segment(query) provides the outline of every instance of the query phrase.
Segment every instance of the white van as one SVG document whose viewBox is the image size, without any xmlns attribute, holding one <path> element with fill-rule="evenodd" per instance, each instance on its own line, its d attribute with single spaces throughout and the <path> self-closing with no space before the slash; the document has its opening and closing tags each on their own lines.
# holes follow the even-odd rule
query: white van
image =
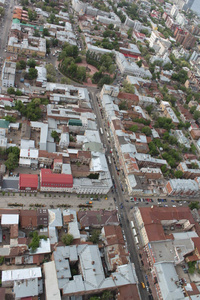
<svg viewBox="0 0 200 300">
<path fill-rule="evenodd" d="M 135 222 L 131 221 L 131 228 L 134 228 L 134 223 Z"/>
</svg>

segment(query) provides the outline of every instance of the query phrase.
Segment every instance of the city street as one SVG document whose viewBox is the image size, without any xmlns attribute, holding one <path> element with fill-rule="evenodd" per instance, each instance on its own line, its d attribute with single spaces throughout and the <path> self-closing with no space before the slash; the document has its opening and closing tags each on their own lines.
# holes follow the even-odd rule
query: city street
<svg viewBox="0 0 200 300">
<path fill-rule="evenodd" d="M 128 211 L 126 205 L 125 198 L 121 190 L 121 187 L 118 175 L 114 164 L 112 160 L 110 161 L 112 162 L 109 166 L 110 171 L 111 175 L 115 182 L 116 188 L 114 194 L 118 208 L 119 215 L 123 230 L 126 238 L 127 244 L 128 249 L 130 254 L 131 262 L 133 262 L 135 266 L 136 272 L 138 279 L 138 285 L 141 297 L 142 300 L 148 299 L 148 295 L 147 290 L 142 288 L 141 282 L 144 282 L 144 277 L 141 268 L 139 260 L 137 247 L 134 241 L 128 217 Z M 109 142 L 105 133 L 105 124 L 102 119 L 99 107 L 97 100 L 97 96 L 98 90 L 96 89 L 89 88 L 94 111 L 97 117 L 97 121 L 98 127 L 103 129 L 104 133 L 101 137 L 102 137 L 102 142 L 107 148 L 106 154 L 110 153 L 110 146 Z"/>
<path fill-rule="evenodd" d="M 8 56 L 5 50 L 7 46 L 10 29 L 12 21 L 12 17 L 13 11 L 14 0 L 11 0 L 7 2 L 5 9 L 5 14 L 2 18 L 0 22 L 1 27 L 0 30 L 0 56 L 1 58 L 5 58 Z"/>
</svg>

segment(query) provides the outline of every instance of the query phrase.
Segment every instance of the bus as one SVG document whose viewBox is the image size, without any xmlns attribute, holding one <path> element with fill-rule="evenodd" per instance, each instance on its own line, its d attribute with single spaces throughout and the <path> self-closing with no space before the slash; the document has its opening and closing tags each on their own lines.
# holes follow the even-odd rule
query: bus
<svg viewBox="0 0 200 300">
<path fill-rule="evenodd" d="M 138 238 L 135 236 L 135 243 L 138 244 L 139 244 Z"/>
<path fill-rule="evenodd" d="M 103 135 L 103 129 L 101 127 L 100 130 L 101 135 Z"/>
<path fill-rule="evenodd" d="M 132 231 L 133 231 L 133 235 L 136 236 L 137 236 L 136 230 L 133 228 Z"/>
</svg>

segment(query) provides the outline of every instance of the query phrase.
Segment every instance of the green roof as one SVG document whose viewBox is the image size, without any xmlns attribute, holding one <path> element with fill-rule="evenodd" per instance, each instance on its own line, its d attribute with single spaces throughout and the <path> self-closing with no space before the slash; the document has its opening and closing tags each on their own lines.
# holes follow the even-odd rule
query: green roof
<svg viewBox="0 0 200 300">
<path fill-rule="evenodd" d="M 0 128 L 8 128 L 9 126 L 9 124 L 10 122 L 3 119 L 0 119 Z"/>
<path fill-rule="evenodd" d="M 43 26 L 34 25 L 25 23 L 20 23 L 21 26 L 31 27 L 32 28 L 40 30 L 38 31 L 43 31 Z"/>
<path fill-rule="evenodd" d="M 82 121 L 77 119 L 70 119 L 68 125 L 77 126 L 82 126 Z"/>
<path fill-rule="evenodd" d="M 20 20 L 18 19 L 13 19 L 12 23 L 19 24 L 20 24 Z"/>
</svg>

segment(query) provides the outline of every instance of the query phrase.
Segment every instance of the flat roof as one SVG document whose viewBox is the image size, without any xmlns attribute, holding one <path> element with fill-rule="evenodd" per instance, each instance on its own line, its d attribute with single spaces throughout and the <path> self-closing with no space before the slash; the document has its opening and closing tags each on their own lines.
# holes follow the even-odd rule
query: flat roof
<svg viewBox="0 0 200 300">
<path fill-rule="evenodd" d="M 1 225 L 9 225 L 18 224 L 19 222 L 19 214 L 2 214 L 1 221 Z"/>
<path fill-rule="evenodd" d="M 16 269 L 12 270 L 2 271 L 2 282 L 13 281 L 17 280 L 28 279 L 41 278 L 42 276 L 41 268 L 39 267 L 35 267 L 37 268 L 32 268 Z"/>
<path fill-rule="evenodd" d="M 50 261 L 52 262 L 44 263 L 43 265 L 45 276 L 45 286 L 46 296 L 46 300 L 61 300 L 60 291 L 58 285 L 57 274 L 54 261 Z"/>
</svg>

